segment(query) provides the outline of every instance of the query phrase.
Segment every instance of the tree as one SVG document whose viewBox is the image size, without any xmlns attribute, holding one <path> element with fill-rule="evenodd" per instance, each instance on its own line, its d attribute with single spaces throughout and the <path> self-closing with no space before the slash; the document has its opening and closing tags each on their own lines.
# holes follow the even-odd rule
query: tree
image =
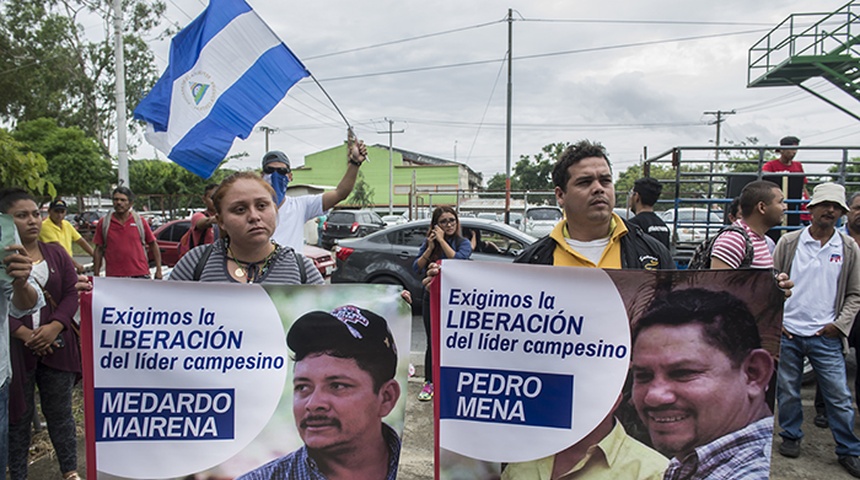
<svg viewBox="0 0 860 480">
<path fill-rule="evenodd" d="M 7 131 L 0 129 L 0 185 L 7 186 L 17 186 L 26 189 L 35 195 L 53 198 L 56 194 L 56 189 L 44 176 L 48 169 L 47 163 L 44 157 L 30 150 L 23 144 L 15 140 Z"/>
<path fill-rule="evenodd" d="M 56 187 L 57 193 L 61 195 L 75 195 L 80 197 L 96 190 L 106 191 L 115 177 L 109 160 L 102 152 L 96 140 L 88 136 L 78 127 L 59 127 L 54 119 L 43 118 L 36 120 L 20 123 L 12 134 L 15 139 L 23 143 L 33 151 L 43 156 L 47 162 L 47 171 L 44 177 Z"/>
<path fill-rule="evenodd" d="M 114 63 L 112 2 L 108 0 L 5 0 L 0 11 L 0 73 L 0 118 L 9 122 L 32 120 L 43 117 L 55 118 L 60 126 L 77 126 L 98 141 L 103 151 L 108 152 L 109 138 L 115 130 Z M 152 53 L 145 39 L 158 38 L 154 31 L 158 26 L 166 5 L 160 0 L 125 0 L 123 29 L 126 84 L 126 102 L 130 121 L 132 110 L 157 79 Z M 104 34 L 102 40 L 93 40 L 83 26 L 84 18 L 90 25 L 95 18 L 102 18 Z M 138 122 L 129 122 L 130 131 L 137 131 Z"/>
<path fill-rule="evenodd" d="M 373 205 L 374 190 L 366 181 L 362 171 L 359 171 L 357 179 L 351 196 L 349 200 L 350 203 L 359 207 L 360 208 L 366 208 Z"/>
<path fill-rule="evenodd" d="M 529 155 L 521 155 L 519 160 L 515 165 L 511 177 L 511 190 L 522 191 L 522 190 L 537 191 L 552 190 L 553 186 L 551 176 L 553 168 L 557 160 L 570 143 L 553 143 L 544 146 L 541 151 L 533 156 Z M 505 174 L 497 173 L 488 182 L 488 190 L 505 190 Z"/>
</svg>

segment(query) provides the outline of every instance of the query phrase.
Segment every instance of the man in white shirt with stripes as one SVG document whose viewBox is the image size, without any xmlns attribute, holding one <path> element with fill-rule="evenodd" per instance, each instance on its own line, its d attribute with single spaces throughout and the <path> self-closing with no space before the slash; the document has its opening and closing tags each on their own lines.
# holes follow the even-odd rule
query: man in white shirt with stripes
<svg viewBox="0 0 860 480">
<path fill-rule="evenodd" d="M 749 183 L 744 188 L 740 196 L 740 205 L 741 217 L 733 223 L 745 230 L 752 244 L 754 253 L 751 265 L 742 265 L 746 250 L 746 240 L 742 234 L 736 231 L 728 231 L 723 233 L 715 240 L 711 254 L 711 269 L 735 269 L 743 267 L 758 268 L 773 268 L 773 258 L 768 247 L 765 234 L 771 228 L 781 223 L 786 207 L 784 194 L 777 185 L 768 181 L 758 180 Z"/>
</svg>

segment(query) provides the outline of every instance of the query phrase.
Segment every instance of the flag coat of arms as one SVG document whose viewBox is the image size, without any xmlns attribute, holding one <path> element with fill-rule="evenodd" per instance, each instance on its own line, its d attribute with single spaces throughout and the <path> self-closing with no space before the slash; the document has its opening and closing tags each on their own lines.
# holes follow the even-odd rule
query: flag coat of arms
<svg viewBox="0 0 860 480">
<path fill-rule="evenodd" d="M 291 86 L 310 74 L 302 63 L 251 8 L 244 0 L 210 0 L 209 7 L 171 40 L 169 66 L 151 91 L 134 110 L 134 118 L 147 122 L 145 139 L 175 162 L 195 174 L 205 178 L 210 177 L 229 151 L 236 137 L 245 139 L 261 119 L 276 106 Z"/>
</svg>

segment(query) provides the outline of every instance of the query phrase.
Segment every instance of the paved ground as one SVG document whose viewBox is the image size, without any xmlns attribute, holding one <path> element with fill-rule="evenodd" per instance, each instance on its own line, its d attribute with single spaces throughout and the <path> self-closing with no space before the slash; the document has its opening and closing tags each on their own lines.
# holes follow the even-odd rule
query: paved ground
<svg viewBox="0 0 860 480">
<path fill-rule="evenodd" d="M 409 379 L 407 395 L 407 412 L 400 472 L 399 477 L 406 480 L 433 480 L 433 441 L 432 402 L 418 402 L 416 398 L 423 384 L 423 356 L 425 337 L 421 317 L 413 317 L 411 361 L 416 367 L 416 376 Z M 801 457 L 797 459 L 783 458 L 774 450 L 771 478 L 777 480 L 813 480 L 851 478 L 838 464 L 834 451 L 835 445 L 829 430 L 815 427 L 812 423 L 814 412 L 813 400 L 814 384 L 803 388 L 804 424 L 805 435 Z M 61 479 L 55 458 L 48 456 L 34 463 L 30 469 L 30 479 Z M 80 439 L 78 452 L 81 474 L 85 469 L 84 439 Z M 853 377 L 855 365 L 849 364 L 849 376 Z M 855 431 L 860 433 L 860 423 L 855 423 Z M 779 437 L 775 435 L 774 446 L 778 445 Z"/>
</svg>

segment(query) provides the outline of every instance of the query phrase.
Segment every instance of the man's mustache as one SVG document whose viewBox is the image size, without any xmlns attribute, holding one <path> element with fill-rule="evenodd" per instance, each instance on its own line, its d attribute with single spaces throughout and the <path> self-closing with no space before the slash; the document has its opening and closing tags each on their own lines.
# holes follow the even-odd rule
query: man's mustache
<svg viewBox="0 0 860 480">
<path fill-rule="evenodd" d="M 326 416 L 322 415 L 311 415 L 302 419 L 300 423 L 300 428 L 305 428 L 323 426 L 332 426 L 337 428 L 341 428 L 341 422 L 336 418 Z"/>
</svg>

